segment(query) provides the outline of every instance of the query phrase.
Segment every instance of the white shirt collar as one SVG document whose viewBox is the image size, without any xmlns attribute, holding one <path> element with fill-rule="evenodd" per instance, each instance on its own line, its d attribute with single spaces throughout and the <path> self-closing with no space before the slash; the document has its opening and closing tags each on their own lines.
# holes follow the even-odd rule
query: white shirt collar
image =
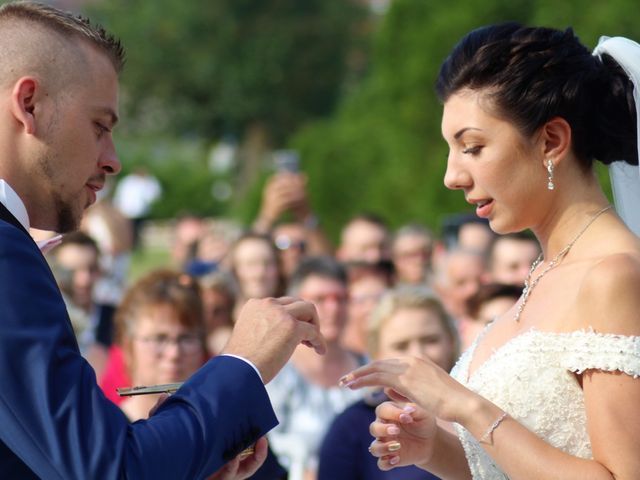
<svg viewBox="0 0 640 480">
<path fill-rule="evenodd" d="M 4 179 L 0 179 L 0 201 L 21 224 L 29 232 L 30 224 L 28 214 L 25 205 L 18 195 Z"/>
</svg>

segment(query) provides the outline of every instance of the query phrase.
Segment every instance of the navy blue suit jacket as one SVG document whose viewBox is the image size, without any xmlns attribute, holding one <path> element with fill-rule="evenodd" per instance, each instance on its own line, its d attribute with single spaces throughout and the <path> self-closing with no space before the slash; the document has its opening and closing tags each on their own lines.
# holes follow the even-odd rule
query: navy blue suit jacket
<svg viewBox="0 0 640 480">
<path fill-rule="evenodd" d="M 0 205 L 0 478 L 22 479 L 43 478 L 49 480 L 92 479 L 201 479 L 212 473 L 277 424 L 265 389 L 255 371 L 246 362 L 232 357 L 215 357 L 199 370 L 179 391 L 168 399 L 150 419 L 129 424 L 119 408 L 106 399 L 97 385 L 93 369 L 80 355 L 65 306 L 49 267 L 34 241 L 4 206 Z"/>
</svg>

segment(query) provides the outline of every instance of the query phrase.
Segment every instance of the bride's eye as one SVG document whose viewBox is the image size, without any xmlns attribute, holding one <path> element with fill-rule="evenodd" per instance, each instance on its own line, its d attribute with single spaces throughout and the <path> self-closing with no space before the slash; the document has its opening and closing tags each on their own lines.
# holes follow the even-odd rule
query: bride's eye
<svg viewBox="0 0 640 480">
<path fill-rule="evenodd" d="M 462 150 L 462 153 L 465 154 L 477 155 L 481 151 L 482 147 L 483 146 L 477 145 L 473 146 L 471 146 L 467 147 Z"/>
</svg>

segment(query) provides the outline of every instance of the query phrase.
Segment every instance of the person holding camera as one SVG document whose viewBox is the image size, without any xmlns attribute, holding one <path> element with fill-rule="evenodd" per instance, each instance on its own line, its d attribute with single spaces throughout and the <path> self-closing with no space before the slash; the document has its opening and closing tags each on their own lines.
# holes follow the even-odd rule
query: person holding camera
<svg viewBox="0 0 640 480">
<path fill-rule="evenodd" d="M 275 154 L 275 172 L 266 182 L 258 215 L 253 224 L 253 230 L 258 233 L 271 234 L 280 254 L 280 259 L 285 277 L 289 277 L 302 259 L 306 256 L 310 256 L 331 254 L 331 246 L 325 234 L 321 228 L 318 220 L 311 207 L 307 189 L 308 179 L 306 175 L 299 170 L 299 162 L 296 152 L 282 151 Z"/>
</svg>

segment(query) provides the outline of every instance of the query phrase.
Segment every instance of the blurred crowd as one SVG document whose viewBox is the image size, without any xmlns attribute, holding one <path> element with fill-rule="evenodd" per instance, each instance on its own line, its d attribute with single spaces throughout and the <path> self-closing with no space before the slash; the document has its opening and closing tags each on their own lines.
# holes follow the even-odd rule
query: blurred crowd
<svg viewBox="0 0 640 480">
<path fill-rule="evenodd" d="M 124 400 L 116 394 L 116 387 L 183 382 L 209 358 L 221 352 L 246 299 L 290 295 L 315 303 L 328 349 L 323 357 L 301 345 L 281 373 L 267 386 L 280 425 L 269 434 L 270 450 L 268 460 L 254 478 L 273 479 L 423 479 L 436 477 L 410 466 L 382 473 L 367 450 L 372 438 L 367 430 L 377 404 L 385 399 L 383 391 L 357 392 L 337 387 L 340 376 L 371 360 L 406 355 L 425 357 L 449 370 L 462 350 L 469 348 L 491 320 L 510 308 L 521 294 L 525 277 L 540 251 L 537 241 L 527 234 L 494 235 L 485 222 L 471 214 L 448 217 L 439 238 L 418 222 L 391 231 L 384 219 L 370 212 L 354 216 L 343 227 L 336 247 L 329 242 L 308 198 L 304 173 L 280 172 L 269 178 L 264 189 L 260 210 L 251 228 L 243 228 L 232 221 L 185 215 L 172 222 L 171 263 L 129 282 L 129 267 L 132 250 L 140 247 L 140 230 L 149 205 L 132 210 L 130 194 L 116 194 L 117 203 L 104 198 L 88 210 L 80 232 L 69 234 L 46 255 L 65 298 L 81 351 L 92 365 L 106 396 L 118 404 L 132 422 L 146 418 L 158 397 L 137 395 Z M 146 200 L 160 198 L 160 187 L 149 183 Z M 137 172 L 135 191 L 141 192 L 146 172 Z"/>
</svg>

